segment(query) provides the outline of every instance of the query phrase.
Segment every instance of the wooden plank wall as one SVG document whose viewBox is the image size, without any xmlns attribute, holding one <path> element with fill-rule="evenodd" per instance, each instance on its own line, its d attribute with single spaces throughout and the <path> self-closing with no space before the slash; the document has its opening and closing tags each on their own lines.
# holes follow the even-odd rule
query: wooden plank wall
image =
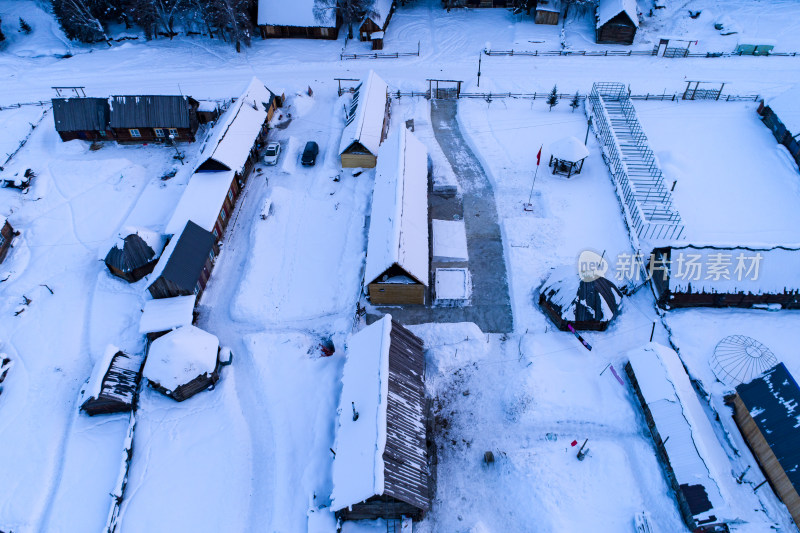
<svg viewBox="0 0 800 533">
<path fill-rule="evenodd" d="M 787 507 L 796 524 L 800 524 L 800 496 L 790 481 L 775 455 L 738 394 L 725 400 L 734 405 L 734 419 L 747 443 L 774 491 Z"/>
<path fill-rule="evenodd" d="M 424 305 L 425 301 L 425 286 L 421 284 L 372 283 L 368 285 L 370 301 L 373 305 Z"/>
<path fill-rule="evenodd" d="M 343 168 L 374 168 L 377 163 L 377 158 L 375 155 L 367 153 L 348 153 L 346 152 L 341 154 L 341 163 Z"/>
</svg>

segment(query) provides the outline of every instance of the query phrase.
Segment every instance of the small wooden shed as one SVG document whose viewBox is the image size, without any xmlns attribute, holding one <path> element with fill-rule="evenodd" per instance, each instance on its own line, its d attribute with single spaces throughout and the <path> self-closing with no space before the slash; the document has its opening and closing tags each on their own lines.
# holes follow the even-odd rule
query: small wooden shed
<svg viewBox="0 0 800 533">
<path fill-rule="evenodd" d="M 395 9 L 395 0 L 375 0 L 371 7 L 367 11 L 359 28 L 359 38 L 363 41 L 369 41 L 373 40 L 374 34 L 378 33 L 382 34 L 378 38 L 383 39 L 383 32 L 385 32 Z"/>
<path fill-rule="evenodd" d="M 289 2 L 282 0 L 257 0 L 257 22 L 262 38 L 292 38 L 337 39 L 342 19 L 336 3 L 331 3 L 330 8 L 315 9 L 318 3 L 314 0 L 296 0 Z"/>
<path fill-rule="evenodd" d="M 796 524 L 800 523 L 800 440 L 800 430 L 797 408 L 800 403 L 800 388 L 783 363 L 779 363 L 754 380 L 736 387 L 736 393 L 724 399 L 733 407 L 735 421 L 764 474 L 776 494 L 787 507 Z"/>
<path fill-rule="evenodd" d="M 108 345 L 102 358 L 96 363 L 91 376 L 83 392 L 83 402 L 80 408 L 89 415 L 106 414 L 131 411 L 134 407 L 138 385 L 142 374 L 143 355 L 133 355 L 125 353 L 115 346 Z"/>
<path fill-rule="evenodd" d="M 119 235 L 114 244 L 105 256 L 104 261 L 110 272 L 114 275 L 131 283 L 136 282 L 152 272 L 164 248 L 166 240 L 162 235 L 145 229 L 129 228 Z"/>
<path fill-rule="evenodd" d="M 428 164 L 426 147 L 404 126 L 394 130 L 381 148 L 374 185 L 370 222 L 364 284 L 367 288 L 370 301 L 375 305 L 425 304 L 429 281 L 429 244 L 428 221 Z"/>
<path fill-rule="evenodd" d="M 622 44 L 629 45 L 633 44 L 634 38 L 639 26 L 638 11 L 636 0 L 599 0 L 596 10 L 596 42 L 603 44 Z"/>
<path fill-rule="evenodd" d="M 104 98 L 84 97 L 75 97 L 71 98 L 52 98 L 52 110 L 56 130 L 63 141 L 68 141 L 76 139 L 95 141 L 113 138 L 113 134 L 109 126 L 110 109 L 108 99 Z"/>
<path fill-rule="evenodd" d="M 109 97 L 110 109 L 110 127 L 117 141 L 127 143 L 165 142 L 169 140 L 177 142 L 193 142 L 199 125 L 197 114 L 199 103 L 191 97 L 179 95 L 130 95 Z"/>
<path fill-rule="evenodd" d="M 534 20 L 536 24 L 554 25 L 558 25 L 561 9 L 561 5 L 560 0 L 537 0 L 535 8 L 535 16 Z"/>
<path fill-rule="evenodd" d="M 762 121 L 772 132 L 778 143 L 786 147 L 797 164 L 800 165 L 800 125 L 800 84 L 787 91 L 773 98 L 761 101 L 758 111 Z"/>
<path fill-rule="evenodd" d="M 341 163 L 344 168 L 373 168 L 377 165 L 378 150 L 380 145 L 386 137 L 388 131 L 390 111 L 390 100 L 388 96 L 388 86 L 374 71 L 370 71 L 368 75 L 354 90 L 351 94 L 351 100 L 345 107 L 345 128 L 340 143 L 339 152 L 341 159 Z"/>
<path fill-rule="evenodd" d="M 800 309 L 800 248 L 781 246 L 761 247 L 686 244 L 655 248 L 651 255 L 648 269 L 652 274 L 652 282 L 658 305 L 665 309 L 689 307 L 733 307 L 750 308 L 756 306 L 777 305 L 786 309 Z"/>
<path fill-rule="evenodd" d="M 151 341 L 177 328 L 194 324 L 194 308 L 196 300 L 195 295 L 168 298 L 148 300 L 145 304 L 140 320 L 139 333 L 145 335 Z"/>
<path fill-rule="evenodd" d="M 177 401 L 181 402 L 202 391 L 213 387 L 220 378 L 221 359 L 230 362 L 229 353 L 220 358 L 221 350 L 217 337 L 194 326 L 190 325 L 181 327 L 154 340 L 150 345 L 144 370 L 144 376 L 154 389 Z"/>
<path fill-rule="evenodd" d="M 15 233 L 11 225 L 5 217 L 0 216 L 0 264 L 4 261 L 12 244 Z"/>
<path fill-rule="evenodd" d="M 212 233 L 202 228 L 190 220 L 179 235 L 173 236 L 155 267 L 151 277 L 154 281 L 147 287 L 153 298 L 168 298 L 177 296 L 194 295 L 199 296 L 205 288 L 212 271 L 215 259 L 219 250 L 216 243 L 216 239 Z"/>
<path fill-rule="evenodd" d="M 399 519 L 405 516 L 419 521 L 431 505 L 427 444 L 427 416 L 424 381 L 424 343 L 387 314 L 381 319 L 352 336 L 347 343 L 347 359 L 344 366 L 336 436 L 331 509 L 343 520 Z"/>
<path fill-rule="evenodd" d="M 584 160 L 589 156 L 589 152 L 585 145 L 577 138 L 570 136 L 559 140 L 553 143 L 550 147 L 551 157 L 550 155 L 549 166 L 553 168 L 552 173 L 563 175 L 569 178 L 574 174 L 579 174 L 582 170 Z"/>
</svg>

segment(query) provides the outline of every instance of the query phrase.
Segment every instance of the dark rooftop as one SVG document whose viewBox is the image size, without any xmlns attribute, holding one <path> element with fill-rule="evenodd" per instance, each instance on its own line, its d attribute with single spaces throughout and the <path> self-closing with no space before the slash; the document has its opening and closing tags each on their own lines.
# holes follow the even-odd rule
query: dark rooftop
<svg viewBox="0 0 800 533">
<path fill-rule="evenodd" d="M 193 98 L 182 96 L 138 95 L 140 96 L 113 96 L 110 100 L 110 124 L 112 128 L 139 128 L 156 127 L 189 128 L 197 124 L 196 109 L 199 104 Z"/>
<path fill-rule="evenodd" d="M 53 113 L 56 131 L 63 132 L 88 131 L 95 131 L 106 130 L 109 123 L 109 105 L 107 99 L 103 98 L 56 98 L 52 99 Z"/>
<path fill-rule="evenodd" d="M 177 243 L 166 264 L 160 276 L 187 291 L 193 291 L 198 281 L 201 272 L 215 243 L 215 236 L 191 221 L 188 221 L 180 236 Z"/>
</svg>

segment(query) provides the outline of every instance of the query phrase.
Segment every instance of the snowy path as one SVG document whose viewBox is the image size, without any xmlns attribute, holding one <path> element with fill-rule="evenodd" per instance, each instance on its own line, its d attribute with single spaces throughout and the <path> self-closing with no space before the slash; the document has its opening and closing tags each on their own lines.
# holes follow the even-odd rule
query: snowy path
<svg viewBox="0 0 800 533">
<path fill-rule="evenodd" d="M 435 137 L 458 178 L 460 187 L 463 192 L 462 202 L 473 287 L 471 305 L 461 308 L 422 308 L 415 307 L 385 309 L 397 319 L 406 324 L 415 324 L 427 322 L 474 322 L 485 332 L 503 333 L 512 332 L 513 322 L 502 239 L 492 186 L 481 164 L 461 134 L 456 116 L 457 100 L 431 100 L 431 120 Z"/>
</svg>

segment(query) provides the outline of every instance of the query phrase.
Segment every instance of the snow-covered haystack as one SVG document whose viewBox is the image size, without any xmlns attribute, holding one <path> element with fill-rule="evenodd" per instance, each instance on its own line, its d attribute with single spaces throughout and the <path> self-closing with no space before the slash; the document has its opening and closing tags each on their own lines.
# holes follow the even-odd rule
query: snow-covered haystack
<svg viewBox="0 0 800 533">
<path fill-rule="evenodd" d="M 763 372 L 775 366 L 778 362 L 776 356 L 764 345 L 753 338 L 741 335 L 733 335 L 724 338 L 718 343 L 711 358 L 710 365 L 717 378 L 728 386 L 735 387 L 743 383 L 747 383 L 763 374 Z"/>
<path fill-rule="evenodd" d="M 144 375 L 156 390 L 180 402 L 216 383 L 219 378 L 219 342 L 217 337 L 194 326 L 190 325 L 181 327 L 153 341 L 149 350 L 144 370 Z"/>
<path fill-rule="evenodd" d="M 601 275 L 582 278 L 575 267 L 564 265 L 553 269 L 540 288 L 539 304 L 560 330 L 567 330 L 568 323 L 578 330 L 605 330 L 610 322 L 619 313 L 622 294 L 613 282 Z"/>
</svg>

